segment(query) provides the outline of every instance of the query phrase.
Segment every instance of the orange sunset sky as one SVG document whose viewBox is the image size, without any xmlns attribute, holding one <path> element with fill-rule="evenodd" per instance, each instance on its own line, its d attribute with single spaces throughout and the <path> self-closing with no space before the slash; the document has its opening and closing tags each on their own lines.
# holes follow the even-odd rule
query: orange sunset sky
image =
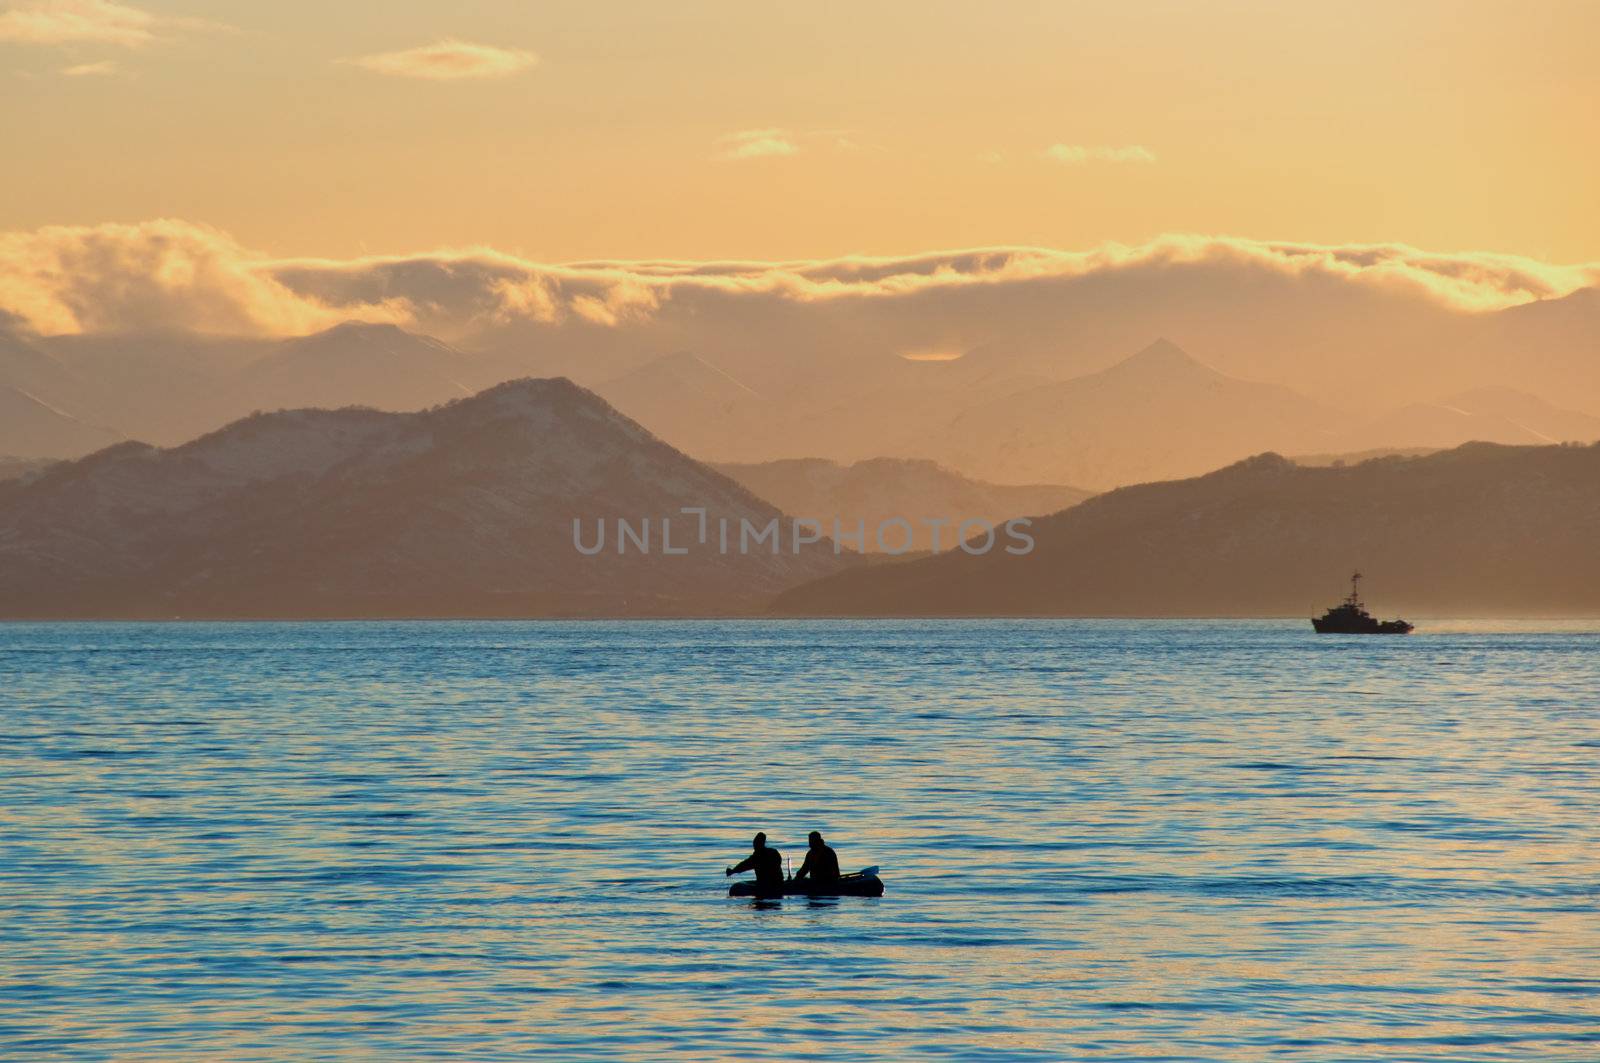
<svg viewBox="0 0 1600 1063">
<path fill-rule="evenodd" d="M 1075 249 L 1178 232 L 1331 243 L 1393 241 L 1440 251 L 1489 250 L 1563 264 L 1600 259 L 1600 137 L 1596 137 L 1600 4 L 1578 0 L 1467 2 L 810 3 L 379 2 L 23 0 L 0 5 L 0 232 L 169 218 L 213 226 L 262 254 L 343 257 L 484 244 L 550 263 L 597 258 L 798 258 L 1011 244 Z"/>
</svg>

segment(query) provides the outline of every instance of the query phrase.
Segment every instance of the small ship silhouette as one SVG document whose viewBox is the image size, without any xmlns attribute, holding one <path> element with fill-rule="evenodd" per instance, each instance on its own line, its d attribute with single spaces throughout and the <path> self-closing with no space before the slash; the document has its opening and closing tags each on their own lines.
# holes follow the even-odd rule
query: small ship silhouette
<svg viewBox="0 0 1600 1063">
<path fill-rule="evenodd" d="M 1361 572 L 1355 572 L 1352 577 L 1352 587 L 1350 595 L 1340 604 L 1326 611 L 1324 615 L 1311 621 L 1316 632 L 1342 634 L 1408 634 L 1414 630 L 1414 625 L 1404 620 L 1379 621 L 1367 612 L 1359 597 L 1359 582 L 1362 577 Z"/>
</svg>

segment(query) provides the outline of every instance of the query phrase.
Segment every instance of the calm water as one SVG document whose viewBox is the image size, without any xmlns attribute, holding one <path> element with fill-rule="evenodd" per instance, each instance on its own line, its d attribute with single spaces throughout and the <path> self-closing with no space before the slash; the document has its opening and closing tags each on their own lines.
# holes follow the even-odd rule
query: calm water
<svg viewBox="0 0 1600 1063">
<path fill-rule="evenodd" d="M 1456 626 L 1402 639 L 1318 639 L 1298 623 L 937 622 L 785 623 L 0 625 L 0 1056 L 89 1059 L 645 1059 L 676 1058 L 1404 1060 L 1600 1060 L 1600 634 L 1580 629 Z M 811 827 L 827 833 L 846 868 L 882 864 L 885 898 L 768 905 L 726 899 L 723 873 L 760 827 L 798 863 Z"/>
</svg>

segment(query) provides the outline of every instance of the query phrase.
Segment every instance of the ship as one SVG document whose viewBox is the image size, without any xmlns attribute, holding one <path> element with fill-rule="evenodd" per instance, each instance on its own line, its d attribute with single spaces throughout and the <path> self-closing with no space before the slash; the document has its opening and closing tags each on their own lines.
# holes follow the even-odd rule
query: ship
<svg viewBox="0 0 1600 1063">
<path fill-rule="evenodd" d="M 1311 622 L 1318 633 L 1350 634 L 1408 634 L 1414 630 L 1414 625 L 1402 619 L 1379 621 L 1367 611 L 1359 597 L 1359 582 L 1363 577 L 1359 571 L 1352 575 L 1350 594 L 1342 603 L 1329 609 L 1319 618 L 1313 618 Z"/>
</svg>

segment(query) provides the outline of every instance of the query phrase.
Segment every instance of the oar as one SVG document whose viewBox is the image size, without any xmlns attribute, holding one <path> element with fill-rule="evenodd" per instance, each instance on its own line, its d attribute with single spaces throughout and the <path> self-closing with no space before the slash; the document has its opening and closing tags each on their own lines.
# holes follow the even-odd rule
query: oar
<svg viewBox="0 0 1600 1063">
<path fill-rule="evenodd" d="M 875 865 L 863 869 L 853 874 L 860 877 L 871 876 L 876 877 L 880 870 L 879 866 Z"/>
</svg>

